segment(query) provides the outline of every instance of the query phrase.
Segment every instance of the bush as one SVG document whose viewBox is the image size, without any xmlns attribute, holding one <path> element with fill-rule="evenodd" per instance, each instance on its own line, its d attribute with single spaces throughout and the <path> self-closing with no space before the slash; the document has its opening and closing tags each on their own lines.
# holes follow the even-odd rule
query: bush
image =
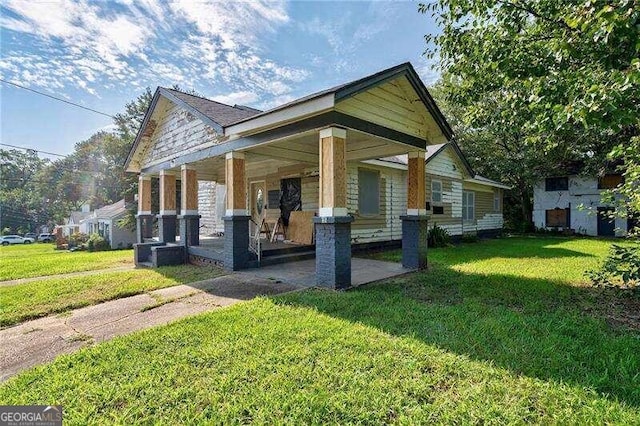
<svg viewBox="0 0 640 426">
<path fill-rule="evenodd" d="M 103 237 L 96 233 L 92 233 L 87 242 L 87 247 L 90 252 L 110 250 L 110 245 Z"/>
<path fill-rule="evenodd" d="M 68 244 L 71 246 L 79 246 L 87 242 L 89 238 L 88 234 L 78 233 L 77 232 L 70 236 L 68 240 Z"/>
<path fill-rule="evenodd" d="M 450 236 L 447 230 L 438 226 L 439 225 L 435 224 L 428 232 L 428 247 L 436 248 L 439 247 L 445 247 L 450 244 Z"/>
<path fill-rule="evenodd" d="M 602 287 L 614 287 L 633 290 L 640 290 L 640 242 L 637 242 L 631 246 L 622 246 L 613 244 L 608 256 L 599 270 L 588 271 L 587 276 L 591 279 L 595 286 Z"/>
</svg>

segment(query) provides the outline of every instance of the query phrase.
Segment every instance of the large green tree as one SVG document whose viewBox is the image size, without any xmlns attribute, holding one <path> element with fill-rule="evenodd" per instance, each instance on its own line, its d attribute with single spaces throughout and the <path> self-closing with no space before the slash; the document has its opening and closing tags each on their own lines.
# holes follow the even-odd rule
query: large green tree
<svg viewBox="0 0 640 426">
<path fill-rule="evenodd" d="M 626 208 L 638 211 L 638 168 L 637 157 L 640 129 L 640 0 L 600 1 L 570 0 L 439 0 L 419 7 L 423 13 L 432 13 L 441 28 L 442 33 L 427 35 L 427 55 L 436 58 L 451 83 L 446 100 L 462 109 L 464 123 L 469 129 L 487 131 L 498 145 L 510 135 L 517 135 L 516 149 L 523 154 L 543 155 L 552 169 L 571 159 L 583 161 L 595 169 L 605 169 L 607 162 L 625 156 L 625 186 L 618 190 L 627 195 Z M 510 159 L 509 167 L 522 166 L 514 159 Z M 602 155 L 610 150 L 611 156 Z"/>
</svg>

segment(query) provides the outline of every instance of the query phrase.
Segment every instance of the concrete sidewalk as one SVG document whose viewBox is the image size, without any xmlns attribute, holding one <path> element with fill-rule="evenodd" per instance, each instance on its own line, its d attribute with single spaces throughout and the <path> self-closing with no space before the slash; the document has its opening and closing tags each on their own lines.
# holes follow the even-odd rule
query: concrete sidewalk
<svg viewBox="0 0 640 426">
<path fill-rule="evenodd" d="M 272 295 L 292 291 L 305 287 L 252 276 L 249 280 L 246 275 L 237 274 L 225 276 L 192 284 L 175 286 L 79 309 L 66 314 L 29 321 L 0 331 L 0 382 L 26 369 L 52 360 L 58 355 L 73 352 L 83 347 L 136 331 L 168 323 L 189 316 L 230 305 L 262 295 Z"/>
</svg>

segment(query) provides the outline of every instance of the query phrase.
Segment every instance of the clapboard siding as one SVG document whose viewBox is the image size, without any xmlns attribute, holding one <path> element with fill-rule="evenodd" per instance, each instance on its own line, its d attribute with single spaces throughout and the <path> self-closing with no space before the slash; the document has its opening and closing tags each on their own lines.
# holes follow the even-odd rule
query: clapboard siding
<svg viewBox="0 0 640 426">
<path fill-rule="evenodd" d="M 186 154 L 223 141 L 213 128 L 206 125 L 200 120 L 184 109 L 169 102 L 165 114 L 158 118 L 158 123 L 150 138 L 149 149 L 143 156 L 142 167 L 146 167 L 162 162 L 180 155 Z"/>
<path fill-rule="evenodd" d="M 340 102 L 336 106 L 337 111 L 379 124 L 386 127 L 424 139 L 428 140 L 432 143 L 438 143 L 446 141 L 435 121 L 426 108 L 421 102 L 415 102 L 417 95 L 406 77 L 403 76 L 348 98 Z"/>
</svg>

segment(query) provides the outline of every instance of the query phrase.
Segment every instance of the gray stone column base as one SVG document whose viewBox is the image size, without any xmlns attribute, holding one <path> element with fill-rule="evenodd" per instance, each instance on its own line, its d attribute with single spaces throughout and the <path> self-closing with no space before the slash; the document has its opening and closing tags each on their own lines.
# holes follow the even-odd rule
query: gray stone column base
<svg viewBox="0 0 640 426">
<path fill-rule="evenodd" d="M 427 264 L 428 225 L 428 220 L 427 216 L 401 216 L 402 222 L 402 263 L 403 267 L 413 269 L 427 269 Z"/>
<path fill-rule="evenodd" d="M 199 237 L 200 215 L 182 215 L 177 217 L 180 221 L 180 228 L 179 232 L 180 236 L 180 244 L 186 246 L 199 246 Z"/>
<path fill-rule="evenodd" d="M 159 241 L 165 243 L 176 242 L 177 215 L 157 215 L 158 221 L 158 227 Z"/>
<path fill-rule="evenodd" d="M 145 215 L 136 215 L 136 224 L 137 222 L 136 231 L 137 243 L 144 243 L 145 239 L 152 238 L 153 215 L 143 214 Z"/>
<path fill-rule="evenodd" d="M 249 245 L 249 224 L 250 216 L 223 216 L 224 224 L 224 269 L 234 271 L 248 268 L 250 258 Z"/>
<path fill-rule="evenodd" d="M 314 217 L 315 231 L 316 261 L 316 282 L 318 286 L 326 287 L 334 289 L 343 289 L 351 287 L 351 223 L 354 219 L 349 216 L 342 217 Z"/>
</svg>

